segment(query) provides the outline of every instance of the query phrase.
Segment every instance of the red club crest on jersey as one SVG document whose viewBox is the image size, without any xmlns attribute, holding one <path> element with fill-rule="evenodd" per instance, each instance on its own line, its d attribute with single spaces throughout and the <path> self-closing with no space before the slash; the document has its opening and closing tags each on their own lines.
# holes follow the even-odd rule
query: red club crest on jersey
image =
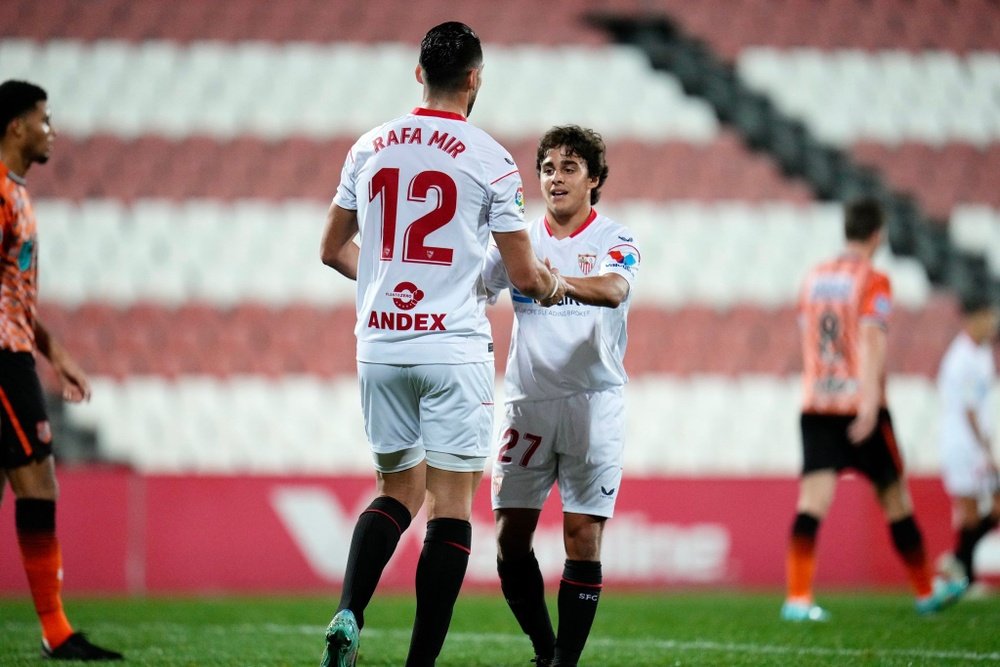
<svg viewBox="0 0 1000 667">
<path fill-rule="evenodd" d="M 398 284 L 393 291 L 387 293 L 386 295 L 392 298 L 395 306 L 402 310 L 411 310 L 424 298 L 425 294 L 415 284 L 405 281 Z"/>
<path fill-rule="evenodd" d="M 581 271 L 585 276 L 590 274 L 596 264 L 596 260 L 597 258 L 595 254 L 578 254 L 578 265 Z"/>
</svg>

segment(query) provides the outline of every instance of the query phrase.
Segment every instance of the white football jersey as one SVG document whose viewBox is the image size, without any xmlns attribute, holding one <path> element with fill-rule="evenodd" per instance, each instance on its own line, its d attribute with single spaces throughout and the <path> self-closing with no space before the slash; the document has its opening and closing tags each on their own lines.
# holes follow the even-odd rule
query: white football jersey
<svg viewBox="0 0 1000 667">
<path fill-rule="evenodd" d="M 965 332 L 961 332 L 951 343 L 942 359 L 938 377 L 938 387 L 941 400 L 941 432 L 942 456 L 946 458 L 958 450 L 979 449 L 978 444 L 970 427 L 966 412 L 971 409 L 976 414 L 978 425 L 989 438 L 993 433 L 993 418 L 989 397 L 992 386 L 996 380 L 996 371 L 992 351 L 988 344 L 977 345 Z"/>
<path fill-rule="evenodd" d="M 540 259 L 547 259 L 563 275 L 569 277 L 597 276 L 612 273 L 620 275 L 629 283 L 629 295 L 616 309 L 585 305 L 568 296 L 555 306 L 546 309 L 511 287 L 497 247 L 491 246 L 484 275 L 489 291 L 493 295 L 505 288 L 510 288 L 515 316 L 505 381 L 506 401 L 564 397 L 584 392 L 599 391 L 626 384 L 627 378 L 623 363 L 627 340 L 627 315 L 641 256 L 638 242 L 627 228 L 592 210 L 589 219 L 571 237 L 556 239 L 551 233 L 544 217 L 533 222 L 530 231 L 534 251 Z"/>
<path fill-rule="evenodd" d="M 357 357 L 360 361 L 397 364 L 482 362 L 493 360 L 490 326 L 485 314 L 486 296 L 482 274 L 490 233 L 525 230 L 522 182 L 512 156 L 490 136 L 457 114 L 418 108 L 411 113 L 374 128 L 356 141 L 347 158 L 333 203 L 358 213 L 360 240 L 356 310 Z"/>
</svg>

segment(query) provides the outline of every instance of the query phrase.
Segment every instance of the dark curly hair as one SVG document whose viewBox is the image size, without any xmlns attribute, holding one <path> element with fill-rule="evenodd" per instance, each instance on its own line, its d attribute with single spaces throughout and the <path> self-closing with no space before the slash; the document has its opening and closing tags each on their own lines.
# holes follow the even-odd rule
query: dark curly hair
<svg viewBox="0 0 1000 667">
<path fill-rule="evenodd" d="M 592 130 L 575 125 L 553 127 L 547 131 L 539 141 L 536 158 L 536 174 L 541 174 L 541 166 L 548 152 L 555 148 L 563 147 L 568 155 L 579 157 L 586 163 L 589 177 L 598 177 L 598 184 L 591 192 L 591 204 L 596 204 L 600 198 L 600 191 L 607 179 L 609 171 L 606 161 L 606 146 L 600 134 Z"/>
</svg>

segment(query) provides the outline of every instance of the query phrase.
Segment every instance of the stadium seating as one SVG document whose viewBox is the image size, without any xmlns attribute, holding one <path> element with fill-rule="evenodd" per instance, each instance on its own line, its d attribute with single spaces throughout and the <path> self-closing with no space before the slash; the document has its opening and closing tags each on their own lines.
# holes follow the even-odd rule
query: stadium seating
<svg viewBox="0 0 1000 667">
<path fill-rule="evenodd" d="M 420 92 L 412 77 L 418 27 L 456 16 L 479 28 L 486 44 L 486 82 L 471 118 L 508 145 L 525 177 L 530 215 L 542 210 L 532 174 L 537 136 L 555 122 L 592 125 L 607 137 L 611 176 L 597 209 L 629 225 L 643 244 L 643 263 L 630 325 L 628 470 L 634 474 L 791 475 L 799 463 L 795 422 L 799 364 L 794 308 L 798 281 L 808 264 L 838 249 L 840 205 L 815 202 L 808 185 L 764 153 L 756 152 L 700 98 L 686 94 L 678 77 L 653 70 L 641 52 L 615 44 L 581 18 L 587 12 L 666 12 L 779 109 L 795 115 L 805 129 L 864 164 L 943 223 L 957 248 L 984 255 L 995 277 L 1000 269 L 1000 9 L 992 2 L 857 0 L 552 1 L 544 7 L 560 20 L 539 20 L 537 2 L 451 3 L 392 0 L 365 3 L 156 0 L 11 0 L 0 33 L 0 70 L 47 86 L 59 135 L 51 163 L 31 170 L 30 181 L 41 225 L 42 315 L 95 376 L 94 401 L 69 410 L 71 421 L 97 429 L 104 454 L 145 471 L 196 472 L 368 471 L 353 371 L 353 286 L 318 263 L 318 235 L 346 153 L 360 131 L 416 105 Z M 915 259 L 883 253 L 878 260 L 892 278 L 898 304 L 890 342 L 891 393 L 904 450 L 919 472 L 936 469 L 934 372 L 957 323 L 953 299 L 935 289 Z M 501 370 L 511 315 L 501 307 L 493 315 Z"/>
</svg>

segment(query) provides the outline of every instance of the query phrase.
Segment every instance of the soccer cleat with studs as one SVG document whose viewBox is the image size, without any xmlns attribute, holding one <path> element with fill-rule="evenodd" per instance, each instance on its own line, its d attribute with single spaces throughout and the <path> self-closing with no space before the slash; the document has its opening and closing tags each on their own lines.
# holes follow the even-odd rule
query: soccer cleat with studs
<svg viewBox="0 0 1000 667">
<path fill-rule="evenodd" d="M 90 642 L 83 633 L 78 632 L 72 634 L 63 642 L 54 648 L 50 648 L 46 641 L 42 642 L 41 655 L 44 659 L 82 661 L 117 661 L 123 659 L 123 654 L 103 648 Z"/>
<path fill-rule="evenodd" d="M 781 608 L 780 617 L 782 620 L 795 622 L 825 622 L 830 619 L 830 615 L 828 611 L 812 603 L 785 601 Z"/>
<path fill-rule="evenodd" d="M 969 585 L 968 579 L 964 578 L 949 580 L 935 577 L 932 593 L 925 598 L 916 600 L 916 609 L 919 615 L 928 615 L 937 613 L 954 604 L 966 591 Z"/>
<path fill-rule="evenodd" d="M 355 667 L 357 658 L 359 645 L 359 635 L 360 631 L 354 613 L 346 609 L 336 613 L 329 625 L 326 632 L 326 647 L 322 656 L 321 667 Z"/>
</svg>

